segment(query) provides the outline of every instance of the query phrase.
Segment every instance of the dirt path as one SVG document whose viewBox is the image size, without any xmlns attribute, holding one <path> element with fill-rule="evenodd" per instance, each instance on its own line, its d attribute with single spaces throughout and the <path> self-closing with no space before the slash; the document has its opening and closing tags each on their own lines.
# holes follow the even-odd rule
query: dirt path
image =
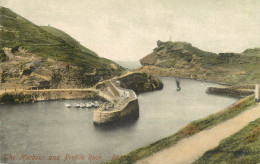
<svg viewBox="0 0 260 164">
<path fill-rule="evenodd" d="M 216 126 L 211 128 L 212 129 L 205 130 L 188 138 L 184 139 L 180 141 L 175 145 L 167 149 L 161 151 L 147 158 L 137 162 L 139 164 L 188 164 L 193 162 L 203 155 L 207 151 L 217 146 L 221 140 L 226 138 L 242 129 L 244 127 L 250 122 L 255 120 L 260 117 L 260 103 L 257 106 L 244 112 L 239 115 Z"/>
</svg>

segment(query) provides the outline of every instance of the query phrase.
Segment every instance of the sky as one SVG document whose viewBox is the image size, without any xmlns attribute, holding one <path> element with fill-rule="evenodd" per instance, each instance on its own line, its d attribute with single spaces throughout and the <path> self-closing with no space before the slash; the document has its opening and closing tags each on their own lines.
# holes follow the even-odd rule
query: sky
<svg viewBox="0 0 260 164">
<path fill-rule="evenodd" d="M 159 0 L 62 0 L 0 0 L 0 6 L 7 7 L 34 23 L 38 25 L 49 25 L 58 28 L 67 33 L 86 47 L 94 51 L 100 56 L 114 60 L 129 61 L 134 61 L 138 60 L 152 52 L 156 45 L 156 40 L 166 41 L 170 40 L 175 41 L 185 41 L 203 50 L 217 53 L 224 52 L 241 52 L 248 48 L 260 47 L 260 0 Z"/>
</svg>

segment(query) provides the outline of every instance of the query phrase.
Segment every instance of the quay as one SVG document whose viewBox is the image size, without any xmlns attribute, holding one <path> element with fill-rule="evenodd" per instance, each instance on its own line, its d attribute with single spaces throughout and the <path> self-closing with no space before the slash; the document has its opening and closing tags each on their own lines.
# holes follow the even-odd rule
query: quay
<svg viewBox="0 0 260 164">
<path fill-rule="evenodd" d="M 101 106 L 95 110 L 94 109 L 93 118 L 93 123 L 96 125 L 103 125 L 112 124 L 118 122 L 124 122 L 130 120 L 137 119 L 139 116 L 139 109 L 138 100 L 136 95 L 134 91 L 132 90 L 119 87 L 120 83 L 119 81 L 112 80 L 108 80 L 105 85 L 105 86 L 100 87 L 101 91 L 99 91 L 99 97 L 102 97 L 107 100 L 107 102 L 102 104 L 102 106 Z"/>
</svg>

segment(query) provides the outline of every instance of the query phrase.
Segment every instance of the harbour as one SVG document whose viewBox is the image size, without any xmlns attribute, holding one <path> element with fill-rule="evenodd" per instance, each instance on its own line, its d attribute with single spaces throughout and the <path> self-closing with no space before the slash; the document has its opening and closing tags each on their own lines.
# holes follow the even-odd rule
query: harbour
<svg viewBox="0 0 260 164">
<path fill-rule="evenodd" d="M 0 118 L 2 122 L 0 130 L 0 145 L 4 152 L 0 155 L 3 161 L 5 153 L 11 153 L 18 156 L 22 154 L 53 155 L 60 156 L 65 158 L 67 154 L 82 154 L 86 159 L 76 162 L 81 163 L 86 163 L 90 154 L 94 156 L 101 156 L 100 160 L 92 160 L 91 163 L 99 163 L 127 153 L 135 149 L 148 144 L 171 134 L 183 127 L 190 122 L 221 110 L 237 101 L 238 99 L 205 94 L 207 87 L 218 86 L 217 84 L 197 81 L 185 79 L 180 79 L 181 90 L 177 92 L 176 79 L 169 77 L 162 77 L 161 79 L 165 85 L 163 90 L 146 93 L 138 95 L 139 109 L 139 119 L 128 122 L 102 127 L 93 125 L 93 116 L 94 108 L 66 108 L 63 104 L 84 103 L 88 103 L 96 101 L 92 99 L 54 101 L 44 101 L 31 104 L 5 105 L 0 105 Z M 64 162 L 60 159 L 60 163 Z"/>
</svg>

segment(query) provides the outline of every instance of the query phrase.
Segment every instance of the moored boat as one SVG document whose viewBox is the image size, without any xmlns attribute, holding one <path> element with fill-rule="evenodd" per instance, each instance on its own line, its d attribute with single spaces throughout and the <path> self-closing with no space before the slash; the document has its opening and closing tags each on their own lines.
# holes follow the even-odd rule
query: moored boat
<svg viewBox="0 0 260 164">
<path fill-rule="evenodd" d="M 94 107 L 96 105 L 92 102 L 90 102 L 90 107 Z"/>
<path fill-rule="evenodd" d="M 71 108 L 73 106 L 67 103 L 65 103 L 65 107 L 67 108 Z"/>
<path fill-rule="evenodd" d="M 99 102 L 98 101 L 94 101 L 94 105 L 95 107 L 99 107 Z"/>
<path fill-rule="evenodd" d="M 83 103 L 81 103 L 79 104 L 80 108 L 85 108 L 87 106 Z"/>
<path fill-rule="evenodd" d="M 75 103 L 72 105 L 76 108 L 79 108 L 80 106 L 80 104 L 79 103 Z"/>
<path fill-rule="evenodd" d="M 90 103 L 85 103 L 86 107 L 89 108 L 91 107 Z"/>
</svg>

